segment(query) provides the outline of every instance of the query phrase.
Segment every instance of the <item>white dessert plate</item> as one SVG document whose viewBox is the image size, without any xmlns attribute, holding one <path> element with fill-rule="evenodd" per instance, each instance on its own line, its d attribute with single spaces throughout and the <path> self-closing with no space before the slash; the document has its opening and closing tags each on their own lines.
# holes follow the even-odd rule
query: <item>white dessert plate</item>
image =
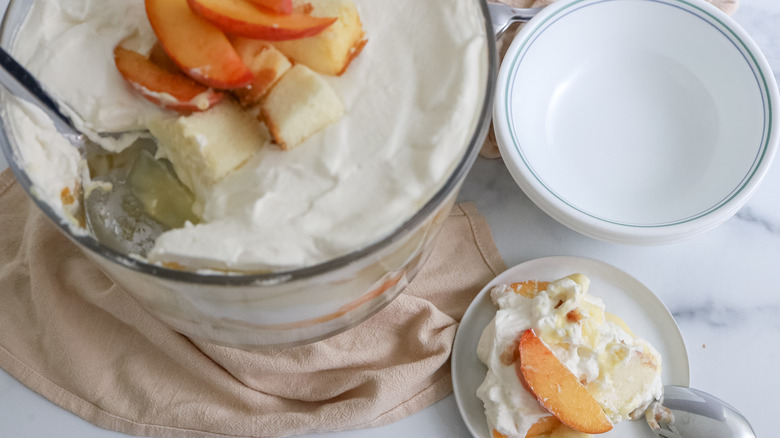
<svg viewBox="0 0 780 438">
<path fill-rule="evenodd" d="M 663 362 L 662 380 L 665 385 L 677 385 L 688 386 L 690 381 L 688 355 L 682 336 L 674 319 L 666 307 L 644 284 L 617 268 L 602 262 L 585 258 L 560 256 L 535 259 L 513 267 L 498 276 L 482 289 L 465 313 L 455 337 L 452 355 L 452 374 L 455 399 L 465 424 L 474 437 L 490 438 L 482 402 L 476 395 L 477 389 L 484 379 L 488 368 L 476 357 L 477 345 L 482 332 L 494 316 L 497 310 L 490 298 L 489 291 L 494 285 L 533 279 L 544 280 L 553 280 L 575 273 L 583 273 L 591 279 L 590 292 L 603 300 L 607 310 L 625 320 L 634 333 L 650 342 L 661 354 Z M 611 431 L 600 436 L 606 438 L 657 438 L 642 420 L 621 422 Z"/>
</svg>

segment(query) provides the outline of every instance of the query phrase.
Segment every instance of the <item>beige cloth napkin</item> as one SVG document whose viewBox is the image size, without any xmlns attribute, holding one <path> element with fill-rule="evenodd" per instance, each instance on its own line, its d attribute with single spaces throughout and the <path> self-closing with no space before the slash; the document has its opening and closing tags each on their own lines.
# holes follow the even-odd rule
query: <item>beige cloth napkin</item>
<svg viewBox="0 0 780 438">
<path fill-rule="evenodd" d="M 451 392 L 449 357 L 458 321 L 478 290 L 506 267 L 496 249 L 485 220 L 471 204 L 457 205 L 446 221 L 430 259 L 405 292 L 383 310 L 355 328 L 325 341 L 282 351 L 255 353 L 193 342 L 153 319 L 67 240 L 29 200 L 8 169 L 0 175 L 0 222 L 5 227 L 0 237 L 0 366 L 27 386 L 62 407 L 103 428 L 136 435 L 159 437 L 262 437 L 372 427 L 392 422 L 429 406 Z"/>
<path fill-rule="evenodd" d="M 483 157 L 492 159 L 500 157 L 500 153 L 495 136 L 493 128 L 491 124 L 486 141 L 483 144 L 480 154 Z M 508 29 L 497 42 L 497 46 L 499 54 L 499 59 L 502 59 L 512 41 L 522 25 L 516 24 Z M 543 7 L 552 3 L 556 0 L 488 0 L 495 3 L 503 3 L 511 6 L 520 8 Z M 739 5 L 739 0 L 706 0 L 729 15 L 735 13 Z"/>
</svg>

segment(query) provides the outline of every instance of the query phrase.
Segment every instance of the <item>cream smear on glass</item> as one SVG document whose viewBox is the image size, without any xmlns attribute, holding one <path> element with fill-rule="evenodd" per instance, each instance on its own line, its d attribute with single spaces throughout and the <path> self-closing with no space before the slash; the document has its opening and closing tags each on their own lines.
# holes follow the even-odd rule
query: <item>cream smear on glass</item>
<svg viewBox="0 0 780 438">
<path fill-rule="evenodd" d="M 275 270 L 316 264 L 367 246 L 387 235 L 421 208 L 442 185 L 461 158 L 477 124 L 487 79 L 487 43 L 483 17 L 478 1 L 421 2 L 414 0 L 387 1 L 356 1 L 368 40 L 364 51 L 341 77 L 326 77 L 346 106 L 346 115 L 289 152 L 267 143 L 249 161 L 209 189 L 201 198 L 203 221 L 161 234 L 148 256 L 152 262 L 174 262 L 192 269 Z M 155 106 L 132 91 L 114 68 L 112 51 L 119 42 L 131 49 L 147 53 L 155 40 L 141 0 L 37 0 L 15 39 L 13 54 L 74 110 L 84 127 L 98 131 L 144 130 L 153 121 L 176 116 Z M 18 126 L 23 115 L 17 114 L 11 121 Z M 110 145 L 106 148 L 117 151 L 123 146 Z M 55 184 L 47 179 L 33 184 Z M 38 124 L 38 130 L 49 131 L 48 127 Z"/>
</svg>

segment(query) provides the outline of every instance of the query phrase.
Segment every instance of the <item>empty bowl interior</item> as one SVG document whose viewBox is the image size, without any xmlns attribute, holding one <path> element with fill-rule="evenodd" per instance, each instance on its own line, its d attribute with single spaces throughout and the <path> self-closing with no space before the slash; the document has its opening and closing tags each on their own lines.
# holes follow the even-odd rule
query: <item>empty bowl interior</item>
<svg viewBox="0 0 780 438">
<path fill-rule="evenodd" d="M 507 134 L 503 136 L 503 146 L 519 156 L 527 179 L 555 202 L 596 220 L 627 226 L 658 226 L 683 223 L 715 211 L 741 193 L 768 150 L 771 116 L 767 81 L 743 36 L 726 26 L 714 12 L 683 1 L 606 1 L 574 1 L 530 26 L 514 44 L 502 66 L 511 72 L 499 86 L 505 88 L 498 104 L 503 106 Z"/>
</svg>

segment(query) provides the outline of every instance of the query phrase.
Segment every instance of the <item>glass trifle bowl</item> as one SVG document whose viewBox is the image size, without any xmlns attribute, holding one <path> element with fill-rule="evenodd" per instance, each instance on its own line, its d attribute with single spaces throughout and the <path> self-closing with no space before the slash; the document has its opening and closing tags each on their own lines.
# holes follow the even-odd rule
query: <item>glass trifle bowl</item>
<svg viewBox="0 0 780 438">
<path fill-rule="evenodd" d="M 271 162 L 283 169 L 292 161 L 298 174 L 307 175 L 328 167 L 343 184 L 334 188 L 342 203 L 327 204 L 328 194 L 314 196 L 311 204 L 334 212 L 334 224 L 306 223 L 305 237 L 282 242 L 282 246 L 314 246 L 338 229 L 352 245 L 333 245 L 338 249 L 292 263 L 285 259 L 276 265 L 272 249 L 263 253 L 265 242 L 279 236 L 254 236 L 252 226 L 234 232 L 227 226 L 207 228 L 222 219 L 206 217 L 178 228 L 152 223 L 158 229 L 142 248 L 105 238 L 105 226 L 95 225 L 93 208 L 100 211 L 113 193 L 122 193 L 124 180 L 102 181 L 94 161 L 134 163 L 155 155 L 158 144 L 141 126 L 119 122 L 128 107 L 113 108 L 99 99 L 124 85 L 102 79 L 118 73 L 100 66 L 113 64 L 110 48 L 121 40 L 135 38 L 146 29 L 143 0 L 77 1 L 12 0 L 4 15 L 0 44 L 37 76 L 90 138 L 101 140 L 97 133 L 118 132 L 122 145 L 108 151 L 93 144 L 91 154 L 76 156 L 38 113 L 6 93 L 2 97 L 2 130 L 0 146 L 19 183 L 46 216 L 114 281 L 153 316 L 180 333 L 197 340 L 246 350 L 287 348 L 327 338 L 355 326 L 383 308 L 402 292 L 422 267 L 486 136 L 498 63 L 486 1 L 458 0 L 442 6 L 435 2 L 417 9 L 355 1 L 368 43 L 344 74 L 325 78 L 344 99 L 345 115 L 289 152 L 272 143 L 263 146 L 262 158 L 255 157 L 228 175 L 227 180 L 242 172 L 270 173 L 251 170 Z M 172 261 L 148 258 L 165 233 L 181 230 L 202 230 L 217 256 L 189 254 Z M 347 169 L 361 169 L 363 161 L 337 165 L 357 153 L 353 150 L 340 151 L 347 142 L 367 144 L 364 160 L 380 155 L 368 184 L 343 176 Z M 234 190 L 231 200 L 250 198 L 242 211 L 251 209 L 262 223 L 269 212 L 258 207 L 258 198 L 294 196 L 286 192 L 257 194 L 250 187 Z M 181 116 L 141 99 L 132 108 L 146 108 L 174 120 Z M 122 216 L 140 214 L 144 219 L 131 221 L 149 226 L 149 218 L 136 210 L 111 212 L 113 223 L 123 223 Z M 279 234 L 297 236 L 301 220 L 293 218 Z M 111 26 L 112 20 L 137 21 L 140 28 Z M 84 43 L 96 63 L 79 61 Z M 132 226 L 118 231 L 118 236 L 139 232 Z M 293 181 L 291 190 L 306 190 L 307 184 Z M 239 254 L 238 258 L 219 259 L 221 252 Z M 261 254 L 265 259 L 241 259 L 244 254 Z M 284 201 L 274 207 L 284 212 Z M 232 253 L 233 245 L 245 245 Z"/>
</svg>

